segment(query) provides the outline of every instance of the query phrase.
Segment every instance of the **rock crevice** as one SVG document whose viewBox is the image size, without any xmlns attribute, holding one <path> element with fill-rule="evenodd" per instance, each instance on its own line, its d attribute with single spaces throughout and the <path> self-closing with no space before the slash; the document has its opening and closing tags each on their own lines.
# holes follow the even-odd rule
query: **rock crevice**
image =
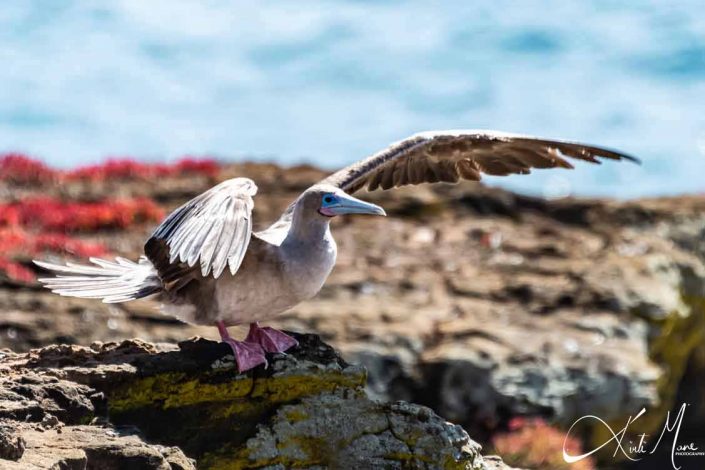
<svg viewBox="0 0 705 470">
<path fill-rule="evenodd" d="M 365 393 L 366 370 L 343 361 L 334 350 L 313 335 L 296 335 L 300 345 L 289 354 L 272 355 L 268 369 L 259 368 L 247 374 L 237 374 L 227 346 L 201 338 L 173 344 L 153 344 L 137 340 L 114 343 L 95 343 L 89 347 L 57 345 L 20 354 L 4 351 L 0 360 L 0 468 L 15 469 L 67 468 L 86 469 L 134 468 L 155 469 L 204 469 L 282 468 L 421 468 L 486 469 L 479 447 L 461 427 L 444 421 L 428 408 L 404 402 L 388 403 L 370 400 Z"/>
</svg>

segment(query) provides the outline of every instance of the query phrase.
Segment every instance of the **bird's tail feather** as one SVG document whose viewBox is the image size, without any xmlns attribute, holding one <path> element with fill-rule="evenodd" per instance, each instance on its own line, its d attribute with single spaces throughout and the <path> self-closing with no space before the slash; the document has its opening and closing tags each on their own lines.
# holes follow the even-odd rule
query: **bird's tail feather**
<svg viewBox="0 0 705 470">
<path fill-rule="evenodd" d="M 141 257 L 137 263 L 117 256 L 115 262 L 94 258 L 89 259 L 95 266 L 82 265 L 68 262 L 64 265 L 50 263 L 35 260 L 34 263 L 43 268 L 56 274 L 56 277 L 40 278 L 45 287 L 62 296 L 102 299 L 103 303 L 119 303 L 142 298 L 162 291 L 162 284 L 152 263 L 145 257 Z"/>
</svg>

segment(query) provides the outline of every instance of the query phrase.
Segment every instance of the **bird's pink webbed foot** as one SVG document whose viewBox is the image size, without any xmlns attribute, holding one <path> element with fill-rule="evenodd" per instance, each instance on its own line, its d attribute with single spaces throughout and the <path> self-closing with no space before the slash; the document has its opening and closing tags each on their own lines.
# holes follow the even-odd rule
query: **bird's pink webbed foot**
<svg viewBox="0 0 705 470">
<path fill-rule="evenodd" d="M 270 327 L 260 327 L 259 324 L 256 322 L 250 324 L 250 329 L 245 341 L 258 344 L 267 352 L 273 353 L 276 352 L 284 352 L 292 347 L 298 345 L 298 341 L 292 337 L 280 331 Z"/>
<path fill-rule="evenodd" d="M 261 364 L 267 365 L 267 361 L 262 346 L 256 342 L 250 342 L 247 340 L 243 342 L 235 340 L 230 336 L 224 323 L 220 320 L 217 325 L 222 341 L 230 346 L 233 352 L 239 372 L 244 372 L 254 368 Z"/>
</svg>

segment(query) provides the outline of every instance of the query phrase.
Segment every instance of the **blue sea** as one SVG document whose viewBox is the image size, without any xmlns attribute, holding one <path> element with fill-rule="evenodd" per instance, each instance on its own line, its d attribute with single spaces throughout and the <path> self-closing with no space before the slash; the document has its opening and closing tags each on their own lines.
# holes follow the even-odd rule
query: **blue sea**
<svg viewBox="0 0 705 470">
<path fill-rule="evenodd" d="M 298 1 L 132 0 L 95 2 L 74 0 L 4 0 L 0 9 L 0 151 L 24 151 L 60 168 L 95 162 L 114 156 L 132 156 L 153 161 L 168 161 L 184 155 L 210 155 L 227 160 L 252 159 L 290 164 L 309 162 L 333 169 L 367 155 L 416 131 L 450 128 L 486 128 L 585 141 L 623 150 L 643 158 L 643 166 L 608 163 L 598 167 L 578 163 L 575 171 L 538 171 L 534 175 L 489 179 L 490 183 L 552 198 L 571 194 L 628 197 L 705 191 L 705 4 L 702 0 L 644 1 L 563 0 L 406 2 L 394 1 Z"/>
</svg>

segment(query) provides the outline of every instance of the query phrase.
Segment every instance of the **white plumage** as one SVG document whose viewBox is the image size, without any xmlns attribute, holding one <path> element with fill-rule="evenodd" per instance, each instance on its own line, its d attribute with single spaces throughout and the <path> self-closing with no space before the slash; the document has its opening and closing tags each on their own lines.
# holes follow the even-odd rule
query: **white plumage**
<svg viewBox="0 0 705 470">
<path fill-rule="evenodd" d="M 253 196 L 258 192 L 255 183 L 247 178 L 235 178 L 221 183 L 176 209 L 155 231 L 145 245 L 145 255 L 136 263 L 120 258 L 113 262 L 91 258 L 92 266 L 38 262 L 39 266 L 56 273 L 56 277 L 39 279 L 49 288 L 62 295 L 101 299 L 105 302 L 121 302 L 158 294 L 166 306 L 165 311 L 193 323 L 218 325 L 223 340 L 231 345 L 242 371 L 266 361 L 262 352 L 284 351 L 296 343 L 293 338 L 270 328 L 259 328 L 257 321 L 273 317 L 318 293 L 335 264 L 336 246 L 329 229 L 330 217 L 340 214 L 361 213 L 385 215 L 380 207 L 353 198 L 350 194 L 364 187 L 371 191 L 429 182 L 455 183 L 461 179 L 480 181 L 482 173 L 494 175 L 527 174 L 534 168 L 573 168 L 564 156 L 599 164 L 599 158 L 637 160 L 625 154 L 579 143 L 544 139 L 493 131 L 461 130 L 418 133 L 339 171 L 308 189 L 291 204 L 277 222 L 262 232 L 252 233 Z M 245 342 L 236 341 L 229 337 L 224 326 L 250 322 L 251 330 Z"/>
</svg>

